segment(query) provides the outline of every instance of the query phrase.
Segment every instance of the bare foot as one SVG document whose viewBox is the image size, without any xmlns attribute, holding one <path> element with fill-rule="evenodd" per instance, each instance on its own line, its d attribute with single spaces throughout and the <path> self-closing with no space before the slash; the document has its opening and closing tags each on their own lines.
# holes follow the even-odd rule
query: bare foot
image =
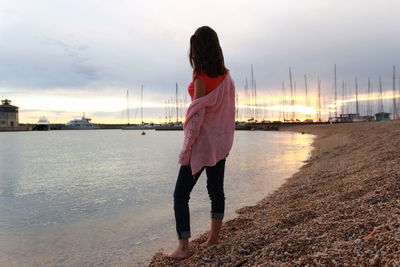
<svg viewBox="0 0 400 267">
<path fill-rule="evenodd" d="M 179 248 L 176 249 L 176 250 L 166 256 L 168 257 L 178 259 L 184 259 L 188 258 L 192 255 L 190 251 L 188 250 L 183 250 Z"/>
<path fill-rule="evenodd" d="M 218 242 L 217 240 L 208 240 L 204 242 L 199 245 L 204 248 L 208 248 L 214 246 L 215 246 L 219 243 Z"/>
</svg>

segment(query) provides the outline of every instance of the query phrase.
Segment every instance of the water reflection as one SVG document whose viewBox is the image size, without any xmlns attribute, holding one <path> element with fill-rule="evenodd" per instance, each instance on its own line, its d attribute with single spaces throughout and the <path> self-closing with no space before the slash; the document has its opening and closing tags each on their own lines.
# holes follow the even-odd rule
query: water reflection
<svg viewBox="0 0 400 267">
<path fill-rule="evenodd" d="M 13 136 L 12 133 L 1 133 L 7 136 L 7 141 L 0 140 L 0 197 L 11 197 L 15 196 L 19 186 L 18 182 L 19 172 L 23 167 L 23 162 L 21 162 L 21 142 L 19 142 L 20 135 Z"/>
<path fill-rule="evenodd" d="M 1 164 L 0 190 L 2 196 L 0 200 L 0 261 L 14 262 L 16 266 L 54 265 L 73 266 L 144 262 L 158 247 L 167 247 L 176 238 L 172 205 L 172 194 L 178 170 L 177 157 L 181 146 L 182 132 L 149 132 L 143 137 L 137 131 L 99 130 L 95 131 L 62 131 L 0 134 Z M 308 157 L 312 136 L 281 132 L 255 132 L 236 132 L 234 147 L 228 158 L 225 188 L 227 203 L 227 218 L 232 217 L 236 209 L 245 205 L 253 204 L 275 189 L 300 166 L 302 161 Z M 208 226 L 210 204 L 206 190 L 206 180 L 203 174 L 194 190 L 191 199 L 192 225 L 194 235 L 203 232 Z M 6 170 L 10 165 L 18 167 Z"/>
</svg>

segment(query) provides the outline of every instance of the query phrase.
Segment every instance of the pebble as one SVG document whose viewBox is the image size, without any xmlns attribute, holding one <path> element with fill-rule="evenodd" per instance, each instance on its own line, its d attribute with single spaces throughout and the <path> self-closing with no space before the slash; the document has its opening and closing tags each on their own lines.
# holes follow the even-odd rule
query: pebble
<svg viewBox="0 0 400 267">
<path fill-rule="evenodd" d="M 211 262 L 212 260 L 211 259 L 206 257 L 202 257 L 202 260 L 206 262 Z"/>
<path fill-rule="evenodd" d="M 269 254 L 270 257 L 273 257 L 275 254 L 274 250 L 273 252 L 272 250 Z"/>
<path fill-rule="evenodd" d="M 247 208 L 240 213 L 237 218 L 225 223 L 222 228 L 221 244 L 217 249 L 207 250 L 191 245 L 195 256 L 183 261 L 175 261 L 164 257 L 162 253 L 156 254 L 150 263 L 150 267 L 183 266 L 218 266 L 220 259 L 223 266 L 271 266 L 286 263 L 290 266 L 400 266 L 400 221 L 399 217 L 400 211 L 399 184 L 400 170 L 390 165 L 397 165 L 400 148 L 400 121 L 380 123 L 371 122 L 325 125 L 294 126 L 290 128 L 316 135 L 313 145 L 315 148 L 307 162 L 308 167 L 301 169 L 295 174 L 281 187 L 254 206 Z M 200 238 L 205 239 L 206 234 Z"/>
</svg>

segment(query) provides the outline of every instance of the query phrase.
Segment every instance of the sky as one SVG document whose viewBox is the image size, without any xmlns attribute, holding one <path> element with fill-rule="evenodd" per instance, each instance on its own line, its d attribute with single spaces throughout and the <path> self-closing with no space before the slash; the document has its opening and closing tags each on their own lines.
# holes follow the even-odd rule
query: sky
<svg viewBox="0 0 400 267">
<path fill-rule="evenodd" d="M 218 32 L 226 63 L 235 82 L 239 100 L 239 117 L 246 118 L 244 89 L 246 77 L 250 80 L 250 68 L 253 64 L 256 83 L 259 109 L 258 116 L 272 119 L 282 115 L 279 111 L 290 107 L 283 106 L 281 85 L 284 80 L 287 98 L 290 90 L 288 68 L 291 67 L 296 86 L 296 103 L 300 118 L 306 112 L 315 115 L 317 103 L 317 77 L 321 79 L 323 113 L 327 116 L 334 105 L 334 64 L 337 64 L 338 100 L 342 95 L 342 80 L 347 88 L 344 102 L 350 103 L 347 111 L 354 109 L 354 81 L 356 76 L 359 83 L 360 99 L 364 99 L 369 76 L 372 84 L 372 100 L 378 96 L 378 77 L 382 77 L 384 106 L 389 112 L 392 93 L 392 67 L 396 65 L 396 79 L 400 81 L 400 41 L 398 11 L 400 7 L 400 0 L 275 0 L 228 1 L 156 0 L 139 1 L 111 0 L 0 0 L 0 97 L 11 99 L 13 104 L 20 107 L 20 122 L 35 123 L 42 115 L 47 116 L 52 123 L 64 123 L 84 113 L 98 123 L 126 123 L 127 95 L 129 89 L 130 123 L 140 121 L 140 92 L 143 84 L 143 115 L 145 121 L 164 122 L 166 114 L 176 117 L 164 104 L 175 101 L 176 82 L 178 86 L 179 117 L 184 116 L 184 108 L 190 101 L 187 95 L 187 87 L 192 77 L 188 60 L 189 38 L 199 26 L 208 25 Z M 308 107 L 306 107 L 304 74 L 308 81 Z M 377 108 L 377 100 L 372 105 Z"/>
</svg>

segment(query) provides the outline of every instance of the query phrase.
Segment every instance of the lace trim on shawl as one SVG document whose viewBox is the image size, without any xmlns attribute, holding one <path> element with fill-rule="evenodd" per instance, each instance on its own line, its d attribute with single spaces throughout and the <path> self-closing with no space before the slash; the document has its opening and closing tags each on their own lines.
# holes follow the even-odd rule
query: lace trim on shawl
<svg viewBox="0 0 400 267">
<path fill-rule="evenodd" d="M 196 129 L 196 128 L 198 125 L 198 120 L 199 114 L 197 113 L 191 118 L 188 130 L 188 134 L 185 134 L 184 141 L 184 143 L 180 158 L 183 160 L 184 160 L 184 154 L 191 152 L 194 142 L 194 137 L 193 139 Z M 190 157 L 188 157 L 187 160 L 190 160 Z M 187 156 L 189 156 L 190 155 L 185 155 Z"/>
</svg>

